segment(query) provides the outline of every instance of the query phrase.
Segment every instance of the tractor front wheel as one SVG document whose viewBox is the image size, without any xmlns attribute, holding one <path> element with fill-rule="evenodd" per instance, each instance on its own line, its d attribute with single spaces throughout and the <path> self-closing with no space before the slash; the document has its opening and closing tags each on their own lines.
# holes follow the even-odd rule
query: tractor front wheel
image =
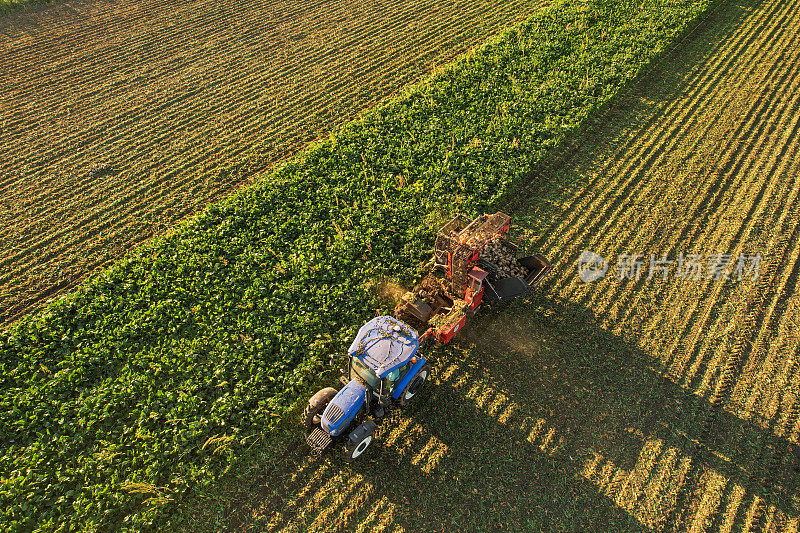
<svg viewBox="0 0 800 533">
<path fill-rule="evenodd" d="M 346 462 L 352 462 L 362 454 L 369 446 L 373 439 L 374 433 L 377 428 L 377 424 L 371 420 L 367 420 L 350 433 L 348 439 L 343 448 L 343 456 Z"/>
<path fill-rule="evenodd" d="M 322 415 L 326 407 L 337 393 L 336 389 L 328 387 L 319 391 L 310 398 L 309 402 L 301 416 L 301 423 L 305 428 L 310 430 L 319 425 L 321 421 Z"/>
<path fill-rule="evenodd" d="M 401 406 L 407 406 L 418 394 L 422 389 L 430 374 L 430 366 L 425 363 L 414 378 L 409 383 L 400 395 L 399 402 Z"/>
</svg>

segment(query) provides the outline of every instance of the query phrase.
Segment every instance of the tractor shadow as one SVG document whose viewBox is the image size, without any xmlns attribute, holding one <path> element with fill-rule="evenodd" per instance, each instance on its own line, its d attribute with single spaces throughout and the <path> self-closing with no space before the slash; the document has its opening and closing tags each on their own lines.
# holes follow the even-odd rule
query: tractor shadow
<svg viewBox="0 0 800 533">
<path fill-rule="evenodd" d="M 376 443 L 358 462 L 348 465 L 334 454 L 310 459 L 304 446 L 293 446 L 285 455 L 281 466 L 269 467 L 249 486 L 243 486 L 226 516 L 228 530 L 374 530 L 439 531 L 457 527 L 468 530 L 558 530 L 631 531 L 663 529 L 674 514 L 688 468 L 698 469 L 702 479 L 717 479 L 717 484 L 704 484 L 688 500 L 695 503 L 686 519 L 743 525 L 753 502 L 760 498 L 782 518 L 795 518 L 800 510 L 798 471 L 800 464 L 798 445 L 776 436 L 772 431 L 722 411 L 702 447 L 696 444 L 701 435 L 698 422 L 711 405 L 663 377 L 648 355 L 598 325 L 598 318 L 576 304 L 536 299 L 516 304 L 503 313 L 489 313 L 476 319 L 456 347 L 432 352 L 435 376 L 419 403 L 384 420 L 379 429 Z M 769 478 L 761 462 L 752 460 L 766 450 L 780 458 Z"/>
</svg>

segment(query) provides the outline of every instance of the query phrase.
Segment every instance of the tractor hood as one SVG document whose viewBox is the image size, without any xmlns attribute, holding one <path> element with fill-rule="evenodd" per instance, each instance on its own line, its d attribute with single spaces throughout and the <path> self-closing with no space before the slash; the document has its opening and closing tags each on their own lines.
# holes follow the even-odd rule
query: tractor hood
<svg viewBox="0 0 800 533">
<path fill-rule="evenodd" d="M 323 412 L 321 423 L 322 428 L 332 436 L 336 436 L 342 433 L 348 426 L 366 400 L 367 391 L 363 385 L 353 380 L 337 393 Z"/>
</svg>

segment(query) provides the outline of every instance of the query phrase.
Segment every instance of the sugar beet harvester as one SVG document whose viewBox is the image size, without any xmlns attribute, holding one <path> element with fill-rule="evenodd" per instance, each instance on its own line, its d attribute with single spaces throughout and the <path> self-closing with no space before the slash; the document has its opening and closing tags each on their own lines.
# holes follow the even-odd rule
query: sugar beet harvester
<svg viewBox="0 0 800 533">
<path fill-rule="evenodd" d="M 434 341 L 436 345 L 448 343 L 483 302 L 488 304 L 528 294 L 552 267 L 541 254 L 517 259 L 517 246 L 507 240 L 512 218 L 500 212 L 493 215 L 483 215 L 469 222 L 464 217 L 456 217 L 444 226 L 437 235 L 434 256 L 427 266 L 427 272 L 413 290 L 406 293 L 392 316 L 378 316 L 362 326 L 347 352 L 348 363 L 340 378 L 345 387 L 338 391 L 330 387 L 322 389 L 312 396 L 301 417 L 301 422 L 308 432 L 307 443 L 320 454 L 337 441 L 341 443 L 345 460 L 351 461 L 360 456 L 370 445 L 379 420 L 395 407 L 408 405 L 417 396 L 430 376 L 430 369 L 426 359 L 418 350 L 424 341 Z"/>
</svg>

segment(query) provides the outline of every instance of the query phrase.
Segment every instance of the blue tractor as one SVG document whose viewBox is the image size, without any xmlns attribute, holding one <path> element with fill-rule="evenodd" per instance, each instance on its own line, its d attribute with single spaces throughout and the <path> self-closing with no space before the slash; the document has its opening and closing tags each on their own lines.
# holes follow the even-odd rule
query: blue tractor
<svg viewBox="0 0 800 533">
<path fill-rule="evenodd" d="M 377 424 L 392 408 L 409 404 L 419 393 L 430 376 L 430 369 L 426 359 L 419 354 L 420 343 L 432 341 L 439 345 L 449 342 L 484 302 L 489 305 L 529 294 L 552 267 L 542 255 L 517 258 L 517 246 L 507 240 L 512 218 L 500 212 L 469 220 L 458 216 L 440 229 L 428 270 L 418 284 L 404 296 L 394 311 L 394 316 L 378 316 L 361 327 L 347 353 L 348 363 L 341 377 L 344 387 L 339 391 L 329 386 L 312 395 L 300 421 L 308 431 L 306 441 L 319 454 L 337 441 L 341 443 L 345 460 L 351 461 L 360 456 L 372 442 Z"/>
<path fill-rule="evenodd" d="M 351 461 L 360 456 L 370 444 L 377 426 L 375 420 L 383 418 L 393 407 L 407 405 L 416 397 L 429 377 L 430 370 L 426 359 L 418 355 L 420 341 L 418 333 L 405 323 L 391 316 L 378 316 L 361 327 L 348 351 L 348 365 L 342 379 L 344 386 L 339 392 L 332 388 L 323 388 L 312 397 L 302 415 L 301 422 L 310 431 L 306 441 L 316 452 L 320 454 L 337 441 L 342 443 L 343 458 L 347 461 Z"/>
</svg>

